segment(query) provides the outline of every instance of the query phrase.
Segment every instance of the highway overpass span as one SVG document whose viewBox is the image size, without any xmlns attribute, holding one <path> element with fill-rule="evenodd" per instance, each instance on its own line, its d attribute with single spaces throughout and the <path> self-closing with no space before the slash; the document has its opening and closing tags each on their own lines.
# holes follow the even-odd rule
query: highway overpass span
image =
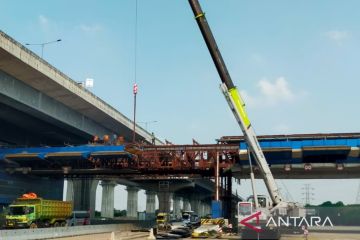
<svg viewBox="0 0 360 240">
<path fill-rule="evenodd" d="M 0 128 L 1 132 L 0 141 L 4 143 L 19 145 L 41 145 L 39 144 L 56 145 L 85 143 L 94 135 L 102 136 L 106 134 L 115 134 L 124 136 L 127 141 L 132 139 L 133 122 L 107 103 L 83 87 L 63 73 L 4 33 L 0 31 Z M 136 129 L 137 139 L 150 142 L 153 136 L 138 125 Z M 161 142 L 156 138 L 157 143 Z"/>
<path fill-rule="evenodd" d="M 133 122 L 111 106 L 41 58 L 0 30 L 0 146 L 9 148 L 9 145 L 22 146 L 57 146 L 85 144 L 95 135 L 102 136 L 106 134 L 111 136 L 115 134 L 124 136 L 127 141 L 132 139 Z M 63 178 L 52 179 L 27 176 L 16 176 L 8 174 L 0 167 L 0 205 L 7 204 L 20 195 L 29 191 L 33 191 L 46 198 L 61 199 L 63 188 Z M 153 136 L 138 125 L 136 131 L 137 140 L 143 140 L 150 143 Z M 161 142 L 156 138 L 157 143 Z"/>
</svg>

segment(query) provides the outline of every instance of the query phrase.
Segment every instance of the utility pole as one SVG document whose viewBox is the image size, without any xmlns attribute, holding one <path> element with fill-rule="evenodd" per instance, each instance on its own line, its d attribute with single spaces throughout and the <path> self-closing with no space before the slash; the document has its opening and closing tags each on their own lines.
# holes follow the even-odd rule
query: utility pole
<svg viewBox="0 0 360 240">
<path fill-rule="evenodd" d="M 315 199 L 311 196 L 314 196 L 314 193 L 312 192 L 314 189 L 315 188 L 311 187 L 311 184 L 304 184 L 304 187 L 301 189 L 305 192 L 301 193 L 305 196 L 303 198 L 305 205 L 310 205 L 311 201 L 312 200 L 313 200 Z"/>
<path fill-rule="evenodd" d="M 357 194 L 355 202 L 355 204 L 360 204 L 360 184 L 359 182 L 358 191 L 357 189 Z"/>
<path fill-rule="evenodd" d="M 135 83 L 133 87 L 134 101 L 134 109 L 133 124 L 133 143 L 135 143 L 136 139 L 136 98 L 138 89 L 138 85 Z"/>
<path fill-rule="evenodd" d="M 138 1 L 136 0 L 135 5 L 135 20 L 134 39 L 135 43 L 134 44 L 134 83 L 133 87 L 134 101 L 134 107 L 133 126 L 133 143 L 135 143 L 136 139 L 136 98 L 138 90 L 137 79 L 137 35 L 138 9 Z"/>
</svg>

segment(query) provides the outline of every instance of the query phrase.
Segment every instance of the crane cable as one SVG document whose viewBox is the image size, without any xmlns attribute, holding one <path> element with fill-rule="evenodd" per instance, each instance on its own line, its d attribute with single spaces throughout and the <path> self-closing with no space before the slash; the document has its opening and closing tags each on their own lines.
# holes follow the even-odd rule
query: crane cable
<svg viewBox="0 0 360 240">
<path fill-rule="evenodd" d="M 136 139 L 136 96 L 138 91 L 137 80 L 137 28 L 138 22 L 138 0 L 136 0 L 135 5 L 135 20 L 134 39 L 134 83 L 133 87 L 134 101 L 134 108 L 133 127 L 133 143 L 135 143 Z"/>
<path fill-rule="evenodd" d="M 138 26 L 138 0 L 136 0 L 135 13 L 135 21 L 134 38 L 134 70 L 134 84 L 136 84 L 137 80 L 137 42 L 138 38 L 137 34 Z"/>
</svg>

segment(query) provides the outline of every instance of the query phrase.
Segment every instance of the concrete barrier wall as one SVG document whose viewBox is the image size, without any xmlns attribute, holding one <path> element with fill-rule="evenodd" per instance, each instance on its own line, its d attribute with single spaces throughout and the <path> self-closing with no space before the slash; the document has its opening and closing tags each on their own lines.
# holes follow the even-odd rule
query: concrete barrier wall
<svg viewBox="0 0 360 240">
<path fill-rule="evenodd" d="M 140 220 L 122 219 L 109 219 L 105 220 L 95 219 L 91 219 L 91 225 L 98 225 L 115 224 L 120 225 L 124 224 L 128 224 L 132 225 L 135 229 L 148 229 L 156 227 L 156 221 L 155 219 L 147 220 Z"/>
<path fill-rule="evenodd" d="M 138 228 L 135 224 L 109 224 L 107 225 L 90 225 L 84 226 L 66 227 L 50 228 L 28 229 L 8 230 L 4 230 L 0 231 L 0 240 L 25 240 L 46 239 L 64 237 L 68 237 L 73 236 L 90 234 L 103 233 L 115 231 L 129 231 Z"/>
</svg>

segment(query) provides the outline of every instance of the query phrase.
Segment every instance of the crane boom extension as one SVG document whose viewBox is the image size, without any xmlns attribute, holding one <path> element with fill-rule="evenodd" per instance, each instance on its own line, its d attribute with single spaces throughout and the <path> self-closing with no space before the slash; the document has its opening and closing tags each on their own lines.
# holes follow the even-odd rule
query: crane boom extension
<svg viewBox="0 0 360 240">
<path fill-rule="evenodd" d="M 207 22 L 205 15 L 202 10 L 198 0 L 188 0 L 193 12 L 196 20 L 213 60 L 222 82 L 221 87 L 223 93 L 235 117 L 241 128 L 247 143 L 263 176 L 266 187 L 275 206 L 279 204 L 282 200 L 279 190 L 262 151 L 253 128 L 252 127 L 249 119 L 245 110 L 245 105 L 240 95 L 231 78 L 221 54 L 217 46 L 215 39 Z"/>
</svg>

